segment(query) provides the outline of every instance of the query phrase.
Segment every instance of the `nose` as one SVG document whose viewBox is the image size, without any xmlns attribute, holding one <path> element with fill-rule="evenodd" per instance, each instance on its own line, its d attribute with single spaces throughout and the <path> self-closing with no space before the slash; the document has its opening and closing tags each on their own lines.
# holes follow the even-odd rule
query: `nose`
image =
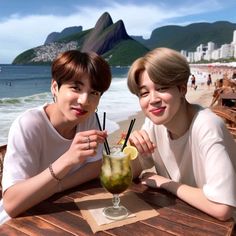
<svg viewBox="0 0 236 236">
<path fill-rule="evenodd" d="M 86 92 L 82 93 L 80 93 L 79 92 L 77 101 L 79 104 L 86 105 L 89 103 L 89 98 L 88 93 L 84 93 Z"/>
<path fill-rule="evenodd" d="M 150 93 L 150 103 L 155 103 L 160 101 L 159 93 L 157 91 L 153 91 L 151 92 Z"/>
</svg>

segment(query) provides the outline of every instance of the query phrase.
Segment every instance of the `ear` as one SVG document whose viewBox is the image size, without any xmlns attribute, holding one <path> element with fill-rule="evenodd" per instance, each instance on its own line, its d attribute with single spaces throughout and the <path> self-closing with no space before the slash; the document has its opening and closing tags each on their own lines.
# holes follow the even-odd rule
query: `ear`
<svg viewBox="0 0 236 236">
<path fill-rule="evenodd" d="M 187 92 L 187 84 L 183 84 L 179 86 L 179 89 L 182 96 L 185 97 L 185 96 Z"/>
<path fill-rule="evenodd" d="M 52 78 L 51 85 L 51 92 L 54 98 L 57 94 L 58 90 L 58 86 L 57 82 L 53 79 Z"/>
</svg>

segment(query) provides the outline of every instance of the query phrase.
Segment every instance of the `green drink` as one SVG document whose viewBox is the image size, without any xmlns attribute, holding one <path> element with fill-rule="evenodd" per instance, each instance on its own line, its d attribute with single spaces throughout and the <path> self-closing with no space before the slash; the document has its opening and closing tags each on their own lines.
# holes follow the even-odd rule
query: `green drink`
<svg viewBox="0 0 236 236">
<path fill-rule="evenodd" d="M 122 206 L 119 206 L 120 201 L 119 194 L 126 190 L 132 182 L 132 172 L 130 166 L 130 159 L 129 155 L 122 152 L 120 147 L 111 148 L 111 155 L 103 154 L 103 162 L 100 177 L 101 183 L 105 189 L 109 192 L 113 194 L 113 206 L 104 209 L 103 213 L 107 218 L 112 219 L 120 219 L 124 218 L 128 216 L 128 212 L 126 208 Z"/>
</svg>

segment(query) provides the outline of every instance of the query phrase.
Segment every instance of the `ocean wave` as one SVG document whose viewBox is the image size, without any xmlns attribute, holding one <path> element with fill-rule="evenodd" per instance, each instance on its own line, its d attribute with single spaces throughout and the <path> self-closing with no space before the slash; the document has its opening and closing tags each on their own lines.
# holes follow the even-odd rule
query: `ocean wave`
<svg viewBox="0 0 236 236">
<path fill-rule="evenodd" d="M 42 102 L 50 101 L 52 100 L 51 95 L 51 94 L 47 92 L 45 93 L 36 94 L 29 96 L 14 98 L 1 98 L 0 101 L 0 105 L 19 105 L 27 103 L 35 103 L 37 101 L 44 101 Z"/>
<path fill-rule="evenodd" d="M 22 101 L 18 98 L 2 98 L 4 99 L 0 99 L 0 104 L 3 105 L 16 104 L 20 104 L 21 102 Z"/>
</svg>

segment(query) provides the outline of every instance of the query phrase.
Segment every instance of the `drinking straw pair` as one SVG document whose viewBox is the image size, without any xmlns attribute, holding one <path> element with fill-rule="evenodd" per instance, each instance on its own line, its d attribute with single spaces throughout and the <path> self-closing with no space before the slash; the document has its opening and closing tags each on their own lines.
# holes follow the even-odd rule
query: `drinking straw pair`
<svg viewBox="0 0 236 236">
<path fill-rule="evenodd" d="M 103 129 L 102 129 L 99 118 L 97 112 L 95 112 L 96 117 L 99 128 L 101 131 L 104 130 L 105 130 L 105 124 L 106 116 L 106 112 L 103 113 Z M 106 138 L 104 144 L 105 150 L 107 155 L 110 155 L 110 149 Z"/>
<path fill-rule="evenodd" d="M 123 151 L 124 148 L 126 147 L 127 143 L 128 140 L 133 128 L 134 122 L 135 124 L 136 119 L 135 118 L 131 120 L 127 134 L 123 145 L 121 149 Z M 103 129 L 101 126 L 97 112 L 95 112 L 96 117 L 100 131 L 105 130 L 106 112 L 103 113 Z M 110 155 L 110 149 L 106 138 L 104 144 L 105 150 L 107 155 Z"/>
</svg>

